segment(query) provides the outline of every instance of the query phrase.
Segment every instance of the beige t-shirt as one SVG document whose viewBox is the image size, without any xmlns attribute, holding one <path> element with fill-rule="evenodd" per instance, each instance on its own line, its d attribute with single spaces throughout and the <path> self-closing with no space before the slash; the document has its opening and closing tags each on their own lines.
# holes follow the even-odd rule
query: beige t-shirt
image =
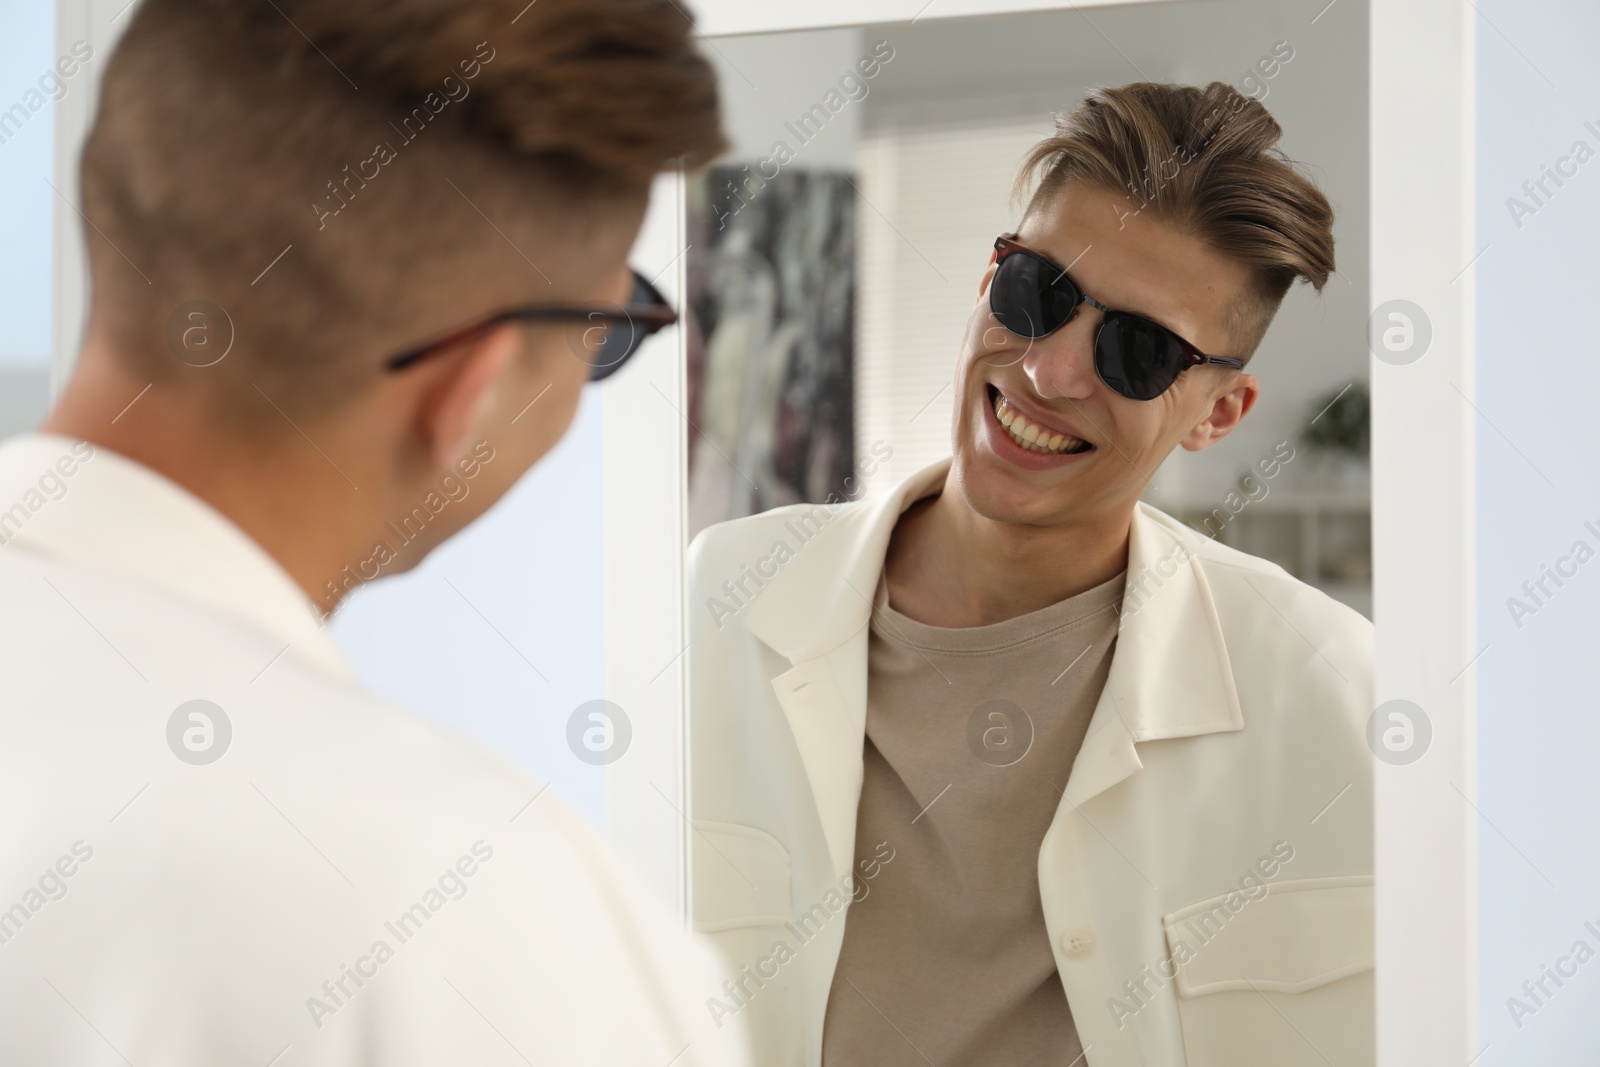
<svg viewBox="0 0 1600 1067">
<path fill-rule="evenodd" d="M 871 624 L 864 774 L 855 842 L 859 870 L 876 861 L 876 875 L 848 911 L 842 950 L 828 1000 L 823 1042 L 824 1067 L 920 1067 L 952 1065 L 1072 1065 L 1083 1053 L 1051 952 L 1038 886 L 1038 853 L 1110 670 L 1124 581 L 1123 575 L 1036 612 L 991 625 L 952 629 L 918 623 L 889 607 L 886 580 L 880 576 Z"/>
</svg>

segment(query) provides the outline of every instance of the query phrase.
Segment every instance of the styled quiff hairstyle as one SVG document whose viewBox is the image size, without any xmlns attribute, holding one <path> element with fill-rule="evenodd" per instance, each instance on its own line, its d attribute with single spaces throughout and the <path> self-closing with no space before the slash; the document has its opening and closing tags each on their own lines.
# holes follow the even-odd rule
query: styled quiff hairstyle
<svg viewBox="0 0 1600 1067">
<path fill-rule="evenodd" d="M 109 62 L 80 171 L 93 283 L 92 327 L 153 382 L 200 383 L 238 417 L 280 418 L 258 392 L 288 411 L 315 414 L 335 408 L 359 383 L 376 380 L 385 355 L 512 302 L 569 300 L 625 256 L 656 172 L 706 163 L 723 150 L 715 75 L 692 41 L 693 23 L 672 0 L 222 0 L 143 0 Z M 203 369 L 173 350 L 174 316 L 197 299 L 221 306 L 232 325 L 233 347 L 225 360 Z"/>
<path fill-rule="evenodd" d="M 1091 90 L 1076 111 L 1055 115 L 1055 133 L 1034 147 L 1020 168 L 1014 192 L 1020 194 L 1035 176 L 1039 177 L 1028 210 L 1056 195 L 1067 182 L 1079 182 L 1128 197 L 1134 210 L 1151 212 L 1158 220 L 1249 266 L 1255 283 L 1244 302 L 1231 308 L 1226 325 L 1243 359 L 1254 353 L 1295 278 L 1304 278 L 1320 293 L 1334 267 L 1333 211 L 1325 195 L 1276 147 L 1283 130 L 1261 103 L 1218 80 L 1203 88 L 1146 82 Z"/>
</svg>

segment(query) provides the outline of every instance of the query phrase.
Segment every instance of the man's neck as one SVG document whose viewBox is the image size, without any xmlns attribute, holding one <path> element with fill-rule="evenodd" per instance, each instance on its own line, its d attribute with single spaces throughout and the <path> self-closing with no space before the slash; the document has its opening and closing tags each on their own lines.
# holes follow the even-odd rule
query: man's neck
<svg viewBox="0 0 1600 1067">
<path fill-rule="evenodd" d="M 345 463 L 337 469 L 310 444 L 297 452 L 260 442 L 251 443 L 216 433 L 198 417 L 194 402 L 158 386 L 142 393 L 140 383 L 125 377 L 109 361 L 86 357 L 40 430 L 90 441 L 154 470 L 206 502 L 240 528 L 280 564 L 321 613 L 331 613 L 349 589 L 339 583 L 345 563 L 360 560 L 376 534 L 375 522 L 363 521 L 352 476 L 366 481 L 370 498 L 378 489 L 358 465 L 363 456 L 344 442 L 324 441 Z"/>
<path fill-rule="evenodd" d="M 974 627 L 999 622 L 1038 610 L 1103 584 L 1126 568 L 1131 512 L 1118 522 L 1104 521 L 1047 527 L 996 522 L 977 514 L 948 483 L 944 492 L 915 504 L 901 516 L 892 535 L 885 564 L 891 602 L 897 611 L 920 622 L 943 627 Z"/>
</svg>

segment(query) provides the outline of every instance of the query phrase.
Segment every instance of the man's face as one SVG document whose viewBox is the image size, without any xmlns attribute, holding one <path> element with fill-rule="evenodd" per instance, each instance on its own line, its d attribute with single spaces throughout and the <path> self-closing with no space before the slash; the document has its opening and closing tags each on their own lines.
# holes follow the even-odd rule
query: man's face
<svg viewBox="0 0 1600 1067">
<path fill-rule="evenodd" d="M 1045 526 L 1123 521 L 1172 447 L 1204 448 L 1227 433 L 1253 402 L 1258 386 L 1253 376 L 1209 365 L 1185 370 L 1166 392 L 1151 401 L 1128 400 L 1100 380 L 1094 365 L 1094 343 L 1103 313 L 1084 303 L 1071 321 L 1046 337 L 1030 340 L 1003 329 L 989 310 L 989 289 L 996 269 L 993 255 L 969 322 L 956 375 L 952 482 L 973 510 L 994 521 Z M 1113 309 L 1136 313 L 1163 325 L 1208 354 L 1233 356 L 1235 342 L 1224 326 L 1226 310 L 1247 292 L 1248 267 L 1161 223 L 1121 194 L 1069 183 L 1051 200 L 1033 206 L 1016 237 L 1020 244 L 1065 267 L 1084 292 Z M 1008 408 L 1047 429 L 1087 441 L 1090 447 L 1076 454 L 1042 455 L 1015 442 L 995 412 L 1001 397 Z"/>
</svg>

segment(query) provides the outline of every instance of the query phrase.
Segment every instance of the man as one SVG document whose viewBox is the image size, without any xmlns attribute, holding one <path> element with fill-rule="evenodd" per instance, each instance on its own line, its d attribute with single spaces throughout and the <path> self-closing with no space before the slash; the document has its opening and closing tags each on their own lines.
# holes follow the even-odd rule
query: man
<svg viewBox="0 0 1600 1067">
<path fill-rule="evenodd" d="M 1022 174 L 1041 177 L 1016 232 L 996 240 L 956 365 L 952 455 L 871 500 L 790 507 L 709 528 L 691 545 L 693 910 L 697 926 L 716 935 L 737 974 L 705 1004 L 719 1023 L 751 1022 L 763 1062 L 837 1065 L 1086 1063 L 1094 1067 L 1270 1067 L 1373 1063 L 1371 770 L 1362 732 L 1371 706 L 1371 626 L 1357 614 L 1266 562 L 1213 542 L 1138 500 L 1151 475 L 1176 445 L 1195 452 L 1221 442 L 1249 412 L 1261 390 L 1245 366 L 1296 276 L 1320 289 L 1333 268 L 1331 210 L 1324 196 L 1273 148 L 1281 131 L 1262 106 L 1219 82 L 1204 89 L 1144 83 L 1093 91 L 1032 154 Z"/>
<path fill-rule="evenodd" d="M 742 1032 L 711 1028 L 692 990 L 713 981 L 712 954 L 630 885 L 591 831 L 540 787 L 483 752 L 361 692 L 322 623 L 360 581 L 406 569 L 489 506 L 565 433 L 586 380 L 610 371 L 671 314 L 626 265 L 655 172 L 720 151 L 714 79 L 672 0 L 348 0 L 144 0 L 111 61 L 81 171 L 94 297 L 81 359 L 42 432 L 0 447 L 0 734 L 0 798 L 7 840 L 0 856 L 0 1063 L 391 1065 L 582 1063 L 656 1066 L 747 1063 Z"/>
</svg>

